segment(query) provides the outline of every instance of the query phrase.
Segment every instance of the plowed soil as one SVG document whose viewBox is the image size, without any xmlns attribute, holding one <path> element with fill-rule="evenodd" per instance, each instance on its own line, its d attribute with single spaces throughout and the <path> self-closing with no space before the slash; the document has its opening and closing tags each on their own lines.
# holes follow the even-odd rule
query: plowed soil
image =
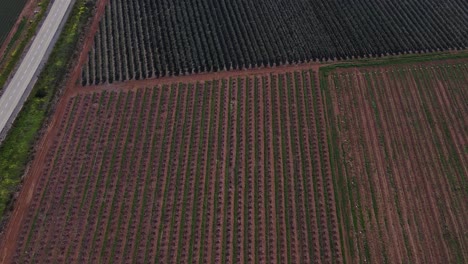
<svg viewBox="0 0 468 264">
<path fill-rule="evenodd" d="M 329 136 L 332 146 L 333 170 L 338 197 L 338 210 L 341 220 L 346 258 L 353 262 L 390 263 L 463 263 L 468 260 L 468 199 L 467 190 L 468 186 L 467 125 L 468 107 L 467 103 L 468 71 L 466 61 L 456 61 L 378 68 L 345 69 L 333 71 L 327 76 L 328 86 L 324 91 L 328 112 Z"/>
</svg>

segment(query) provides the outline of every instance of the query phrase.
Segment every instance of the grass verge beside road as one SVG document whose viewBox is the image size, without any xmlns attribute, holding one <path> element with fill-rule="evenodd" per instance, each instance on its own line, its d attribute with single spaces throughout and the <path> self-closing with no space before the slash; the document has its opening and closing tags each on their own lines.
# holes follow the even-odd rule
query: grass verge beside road
<svg viewBox="0 0 468 264">
<path fill-rule="evenodd" d="M 20 186 L 25 169 L 31 158 L 31 154 L 38 139 L 40 131 L 46 118 L 51 110 L 51 106 L 59 87 L 64 84 L 67 74 L 77 55 L 77 47 L 82 33 L 93 11 L 89 7 L 89 0 L 77 0 L 61 34 L 51 54 L 47 63 L 23 108 L 14 123 L 8 135 L 0 147 L 0 217 L 3 221 L 5 215 L 8 210 L 12 208 L 15 193 Z"/>
<path fill-rule="evenodd" d="M 4 54 L 2 56 L 0 60 L 0 92 L 3 90 L 8 78 L 20 60 L 25 49 L 28 45 L 33 37 L 36 33 L 39 25 L 44 18 L 47 10 L 51 0 L 44 0 L 39 4 L 40 10 L 33 20 L 32 19 L 29 23 L 27 18 L 23 18 L 23 19 L 17 30 L 12 38 L 9 42 Z M 24 33 L 24 29 L 26 32 Z M 23 37 L 23 33 L 25 34 Z"/>
<path fill-rule="evenodd" d="M 359 59 L 352 61 L 343 61 L 329 65 L 324 64 L 324 65 L 320 67 L 320 77 L 324 77 L 328 76 L 328 73 L 338 68 L 370 67 L 375 67 L 395 65 L 408 64 L 414 63 L 414 64 L 433 61 L 447 60 L 468 58 L 468 50 L 460 50 L 462 51 L 450 52 L 440 52 L 420 54 L 409 54 L 389 57 L 373 58 L 363 59 Z"/>
</svg>

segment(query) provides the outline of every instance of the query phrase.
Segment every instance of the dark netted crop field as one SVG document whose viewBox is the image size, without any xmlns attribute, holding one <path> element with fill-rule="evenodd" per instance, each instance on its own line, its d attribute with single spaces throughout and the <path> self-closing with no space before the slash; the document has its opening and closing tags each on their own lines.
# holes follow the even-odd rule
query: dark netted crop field
<svg viewBox="0 0 468 264">
<path fill-rule="evenodd" d="M 409 0 L 403 2 L 399 0 L 382 1 L 362 0 L 357 1 L 301 0 L 258 0 L 254 1 L 212 0 L 111 0 L 105 15 L 101 20 L 100 33 L 96 36 L 94 49 L 90 51 L 89 61 L 83 70 L 83 85 L 134 79 L 238 68 L 247 68 L 264 65 L 271 65 L 314 60 L 341 59 L 403 53 L 467 48 L 468 44 L 468 2 L 464 0 Z"/>
<path fill-rule="evenodd" d="M 26 0 L 13 0 L 15 1 L 7 0 L 2 0 L 0 3 L 0 47 L 3 43 L 3 42 L 9 33 L 17 18 L 23 8 L 25 4 Z"/>
</svg>

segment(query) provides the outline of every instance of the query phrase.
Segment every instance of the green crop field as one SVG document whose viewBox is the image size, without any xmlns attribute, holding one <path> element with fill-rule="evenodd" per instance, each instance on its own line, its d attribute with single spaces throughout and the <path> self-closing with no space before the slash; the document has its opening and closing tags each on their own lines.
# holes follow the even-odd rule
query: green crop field
<svg viewBox="0 0 468 264">
<path fill-rule="evenodd" d="M 466 59 L 375 67 L 341 68 L 321 74 L 321 88 L 324 95 L 327 115 L 332 172 L 335 185 L 337 207 L 342 233 L 344 258 L 354 263 L 361 263 L 366 260 L 372 263 L 466 263 L 468 238 L 465 233 L 468 227 L 467 216 L 468 209 L 466 201 L 468 196 L 466 139 L 468 106 L 467 102 L 468 68 Z"/>
</svg>

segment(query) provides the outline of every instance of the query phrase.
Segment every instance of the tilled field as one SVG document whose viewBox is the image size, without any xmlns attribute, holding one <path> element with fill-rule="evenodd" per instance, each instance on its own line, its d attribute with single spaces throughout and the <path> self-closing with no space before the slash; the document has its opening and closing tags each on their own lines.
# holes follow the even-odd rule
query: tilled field
<svg viewBox="0 0 468 264">
<path fill-rule="evenodd" d="M 341 69 L 331 72 L 322 79 L 327 108 L 327 119 L 330 125 L 331 159 L 337 194 L 337 208 L 343 230 L 345 258 L 357 263 L 367 261 L 375 263 L 465 263 L 468 259 L 468 194 L 468 151 L 468 104 L 468 70 L 466 61 L 457 61 L 420 65 L 408 65 L 379 68 Z"/>
<path fill-rule="evenodd" d="M 10 258 L 19 263 L 46 263 L 51 262 L 74 263 L 102 262 L 111 263 L 238 263 L 242 262 L 283 263 L 342 262 L 342 256 L 326 137 L 321 95 L 316 85 L 315 72 L 303 71 L 158 86 L 154 88 L 93 90 L 80 92 L 62 102 L 64 111 L 51 131 L 53 138 L 43 147 L 27 178 L 37 177 L 38 181 L 29 197 L 25 191 L 19 199 L 30 203 L 17 230 L 11 228 L 7 240 L 15 243 Z"/>
</svg>

